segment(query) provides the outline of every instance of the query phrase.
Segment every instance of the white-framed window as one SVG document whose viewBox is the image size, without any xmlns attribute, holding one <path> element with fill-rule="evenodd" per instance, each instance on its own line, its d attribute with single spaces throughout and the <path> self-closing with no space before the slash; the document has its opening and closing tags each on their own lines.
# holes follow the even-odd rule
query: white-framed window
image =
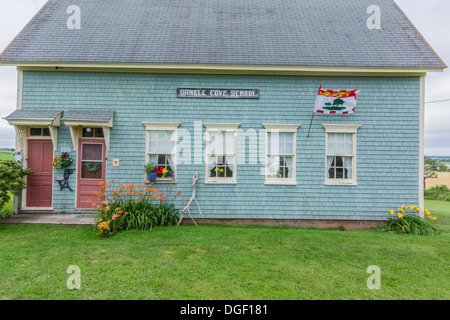
<svg viewBox="0 0 450 320">
<path fill-rule="evenodd" d="M 323 124 L 325 131 L 325 143 L 326 147 L 325 166 L 325 184 L 336 185 L 356 185 L 357 183 L 356 174 L 357 176 L 356 163 L 357 139 L 357 131 L 360 125 L 339 125 Z"/>
<path fill-rule="evenodd" d="M 146 164 L 151 163 L 155 169 L 154 171 L 156 176 L 155 182 L 176 182 L 177 166 L 177 129 L 181 123 L 153 123 L 143 122 L 146 128 Z"/>
<path fill-rule="evenodd" d="M 237 183 L 237 129 L 240 124 L 204 124 L 206 131 L 205 165 L 205 183 L 228 183 L 232 184 Z"/>
<path fill-rule="evenodd" d="M 296 137 L 299 124 L 262 124 L 266 129 L 265 162 L 265 184 L 281 184 L 296 185 Z"/>
</svg>

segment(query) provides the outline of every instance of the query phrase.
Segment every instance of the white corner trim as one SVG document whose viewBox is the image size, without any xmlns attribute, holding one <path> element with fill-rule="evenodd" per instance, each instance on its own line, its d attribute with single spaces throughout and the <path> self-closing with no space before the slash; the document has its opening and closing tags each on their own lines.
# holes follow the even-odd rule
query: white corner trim
<svg viewBox="0 0 450 320">
<path fill-rule="evenodd" d="M 419 132 L 419 188 L 418 193 L 419 191 L 419 207 L 423 210 L 419 213 L 421 217 L 424 217 L 424 208 L 425 204 L 424 199 L 424 155 L 425 157 L 424 150 L 424 133 L 425 119 L 424 121 L 425 115 L 425 76 L 420 76 L 420 109 Z"/>
<path fill-rule="evenodd" d="M 23 70 L 19 69 L 18 68 L 17 85 L 17 105 L 16 109 L 19 110 L 23 109 L 22 108 L 22 104 L 23 86 Z"/>
<path fill-rule="evenodd" d="M 322 125 L 325 129 L 326 133 L 356 133 L 357 131 L 361 126 L 362 125 L 356 125 L 336 124 L 322 124 Z"/>
</svg>

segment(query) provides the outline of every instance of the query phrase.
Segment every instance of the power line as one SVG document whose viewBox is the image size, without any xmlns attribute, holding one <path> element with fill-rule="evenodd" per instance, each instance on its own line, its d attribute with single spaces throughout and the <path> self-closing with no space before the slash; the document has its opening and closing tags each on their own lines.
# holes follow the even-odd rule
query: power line
<svg viewBox="0 0 450 320">
<path fill-rule="evenodd" d="M 438 100 L 426 102 L 426 104 L 433 103 L 443 102 L 450 101 L 450 99 L 446 99 L 442 100 Z"/>
</svg>

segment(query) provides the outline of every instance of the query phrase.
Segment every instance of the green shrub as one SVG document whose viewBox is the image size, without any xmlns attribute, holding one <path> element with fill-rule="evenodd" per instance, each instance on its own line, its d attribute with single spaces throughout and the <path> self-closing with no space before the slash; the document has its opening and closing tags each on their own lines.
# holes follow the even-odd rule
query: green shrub
<svg viewBox="0 0 450 320">
<path fill-rule="evenodd" d="M 450 190 L 447 185 L 438 185 L 433 187 L 429 188 L 424 191 L 424 195 L 426 200 L 433 200 L 450 201 Z"/>
<path fill-rule="evenodd" d="M 421 209 L 415 206 L 406 206 L 402 205 L 401 207 L 397 208 L 398 212 L 396 214 L 394 210 L 387 210 L 392 216 L 388 218 L 386 225 L 386 231 L 392 231 L 409 234 L 427 236 L 437 235 L 441 232 L 428 220 L 436 220 L 436 217 L 431 216 L 430 212 L 428 210 L 424 210 L 424 219 L 417 214 L 421 212 Z"/>
<path fill-rule="evenodd" d="M 22 189 L 26 189 L 26 184 L 24 181 L 24 176 L 34 173 L 31 169 L 25 168 L 27 169 L 22 168 L 22 163 L 18 161 L 10 160 L 2 160 L 0 163 L 0 209 L 10 200 L 10 196 L 9 192 L 14 195 L 18 195 Z"/>
<path fill-rule="evenodd" d="M 153 227 L 175 225 L 178 221 L 179 210 L 175 208 L 174 204 L 170 202 L 171 192 L 168 194 L 162 192 L 162 188 L 156 188 L 151 185 L 147 187 L 143 185 L 137 186 L 132 184 L 119 186 L 117 189 L 109 189 L 110 185 L 101 183 L 102 192 L 97 193 L 97 197 L 102 200 L 100 204 L 92 203 L 97 206 L 97 216 L 98 220 L 96 226 L 99 235 L 103 237 L 109 237 L 122 230 L 128 230 L 132 229 L 143 230 L 151 230 Z M 180 196 L 181 190 L 176 195 Z"/>
</svg>

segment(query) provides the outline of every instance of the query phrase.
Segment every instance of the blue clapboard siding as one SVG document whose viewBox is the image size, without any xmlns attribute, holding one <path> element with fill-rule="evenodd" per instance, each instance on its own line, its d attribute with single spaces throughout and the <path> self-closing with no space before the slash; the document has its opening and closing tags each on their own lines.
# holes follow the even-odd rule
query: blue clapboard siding
<svg viewBox="0 0 450 320">
<path fill-rule="evenodd" d="M 108 179 L 126 182 L 143 183 L 144 173 L 146 132 L 142 122 L 181 122 L 179 130 L 187 130 L 194 141 L 194 122 L 213 123 L 241 123 L 240 129 L 244 132 L 255 132 L 258 136 L 263 123 L 302 124 L 297 133 L 297 186 L 264 185 L 264 176 L 260 174 L 265 162 L 248 164 L 249 149 L 257 152 L 264 143 L 251 147 L 246 139 L 246 163 L 238 165 L 236 185 L 204 184 L 204 164 L 194 164 L 194 149 L 191 150 L 191 164 L 178 164 L 175 191 L 183 190 L 183 200 L 191 196 L 193 171 L 199 172 L 197 198 L 205 218 L 329 219 L 376 220 L 386 219 L 386 210 L 405 204 L 419 204 L 419 115 L 420 77 L 338 77 L 314 76 L 225 75 L 63 72 L 47 72 L 25 71 L 23 77 L 23 109 L 112 109 L 116 111 L 112 130 L 107 172 Z M 325 131 L 321 124 L 361 124 L 357 134 L 357 186 L 325 186 Z M 307 134 L 317 91 L 320 83 L 324 89 L 359 89 L 357 113 L 345 116 L 315 115 L 309 140 Z M 177 98 L 176 88 L 205 88 L 260 89 L 260 98 L 256 100 L 206 99 Z M 75 207 L 75 193 L 67 190 L 59 191 L 59 186 L 55 183 L 54 204 L 55 212 L 70 212 Z M 58 150 L 73 146 L 69 130 L 62 122 L 58 136 Z M 112 158 L 120 158 L 120 167 L 112 167 Z M 74 174 L 69 181 L 76 188 Z M 197 217 L 195 204 L 190 212 Z"/>
</svg>

